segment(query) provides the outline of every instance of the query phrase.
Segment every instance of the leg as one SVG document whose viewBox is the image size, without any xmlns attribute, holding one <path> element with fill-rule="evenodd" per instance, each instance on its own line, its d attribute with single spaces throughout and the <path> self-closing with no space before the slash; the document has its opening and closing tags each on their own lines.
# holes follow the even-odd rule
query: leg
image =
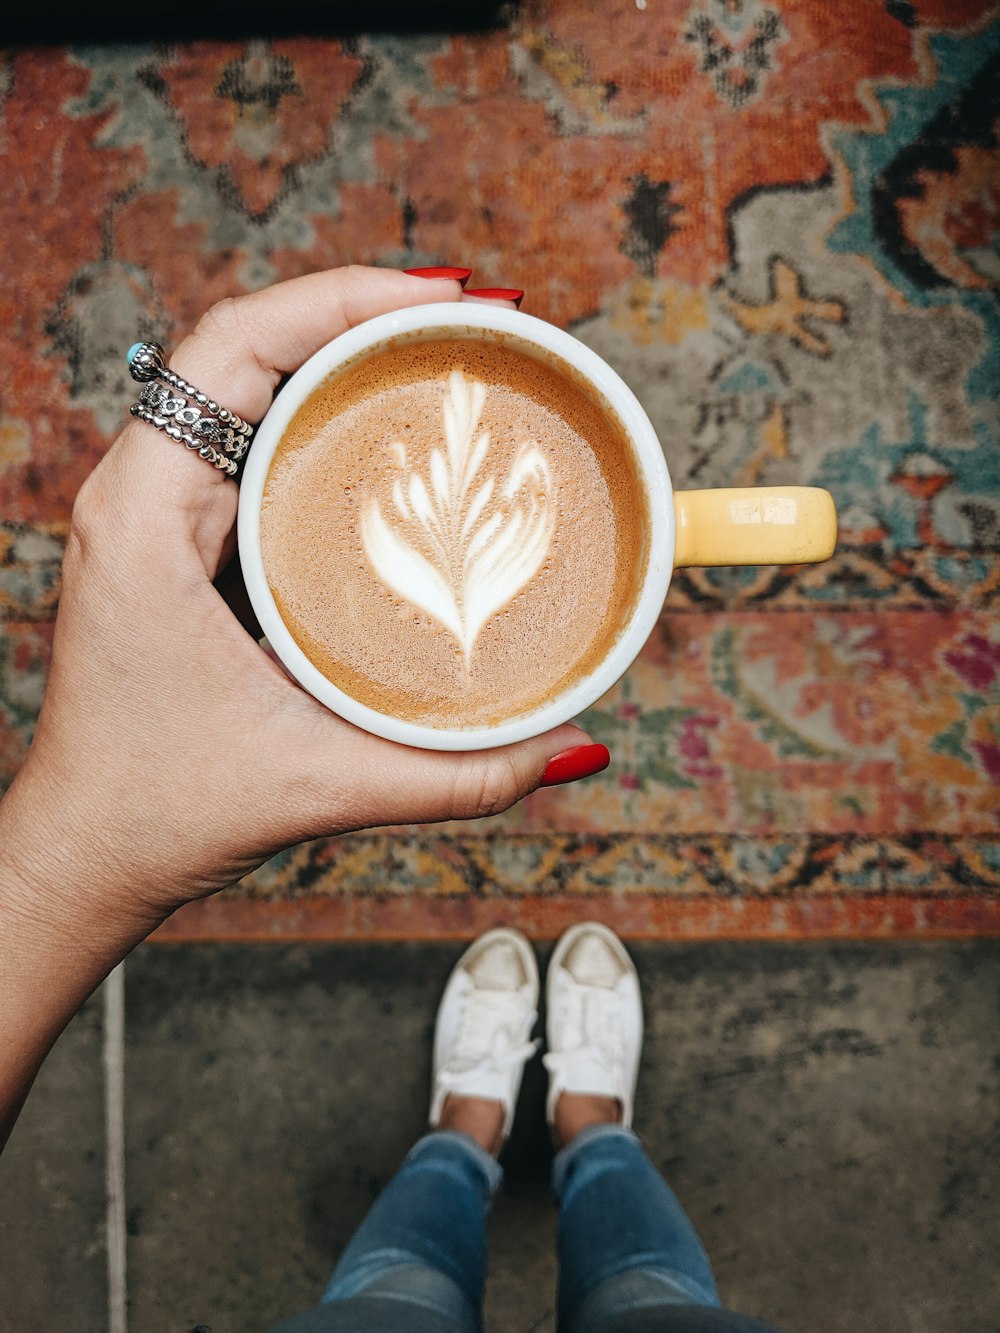
<svg viewBox="0 0 1000 1333">
<path fill-rule="evenodd" d="M 319 1307 L 282 1325 L 275 1333 L 479 1333 L 487 1262 L 486 1217 L 503 1173 L 495 1159 L 509 1130 L 525 1062 L 535 1046 L 528 1038 L 536 1017 L 539 985 L 536 964 L 528 942 L 513 931 L 495 930 L 478 939 L 463 955 L 450 977 L 437 1016 L 434 1049 L 434 1084 L 429 1119 L 434 1132 L 421 1139 L 369 1212 L 341 1256 Z"/>
<path fill-rule="evenodd" d="M 554 1188 L 561 1205 L 558 1238 L 560 1268 L 558 1322 L 561 1333 L 636 1333 L 640 1330 L 763 1329 L 762 1325 L 722 1311 L 708 1257 L 678 1201 L 652 1165 L 630 1128 L 643 1031 L 641 998 L 636 970 L 619 939 L 605 927 L 583 922 L 564 933 L 552 955 L 547 986 L 550 1085 L 547 1112 L 560 1151 L 554 1166 Z"/>
<path fill-rule="evenodd" d="M 718 1307 L 720 1303 L 709 1261 L 693 1227 L 676 1198 L 649 1161 L 636 1136 L 618 1124 L 607 1123 L 582 1130 L 558 1155 L 554 1169 L 554 1187 L 561 1204 L 558 1237 L 560 1271 L 559 1322 L 561 1329 L 587 1330 L 598 1327 L 602 1319 L 636 1306 L 694 1305 Z"/>
<path fill-rule="evenodd" d="M 347 1301 L 363 1292 L 388 1291 L 412 1290 L 422 1304 L 430 1304 L 453 1322 L 455 1330 L 478 1328 L 486 1271 L 486 1216 L 502 1173 L 498 1164 L 483 1147 L 463 1132 L 447 1131 L 429 1134 L 416 1145 L 395 1177 L 381 1194 L 344 1251 L 322 1298 L 323 1302 Z"/>
</svg>

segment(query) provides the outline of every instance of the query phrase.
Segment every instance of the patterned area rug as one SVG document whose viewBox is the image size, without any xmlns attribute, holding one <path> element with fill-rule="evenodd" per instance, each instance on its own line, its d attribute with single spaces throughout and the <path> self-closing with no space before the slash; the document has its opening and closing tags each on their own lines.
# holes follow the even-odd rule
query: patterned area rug
<svg viewBox="0 0 1000 1333">
<path fill-rule="evenodd" d="M 131 397 L 122 352 L 139 335 L 158 333 L 169 346 L 213 299 L 341 262 L 471 264 L 475 283 L 525 286 L 525 309 L 569 328 L 618 368 L 652 415 L 678 486 L 800 482 L 830 487 L 843 517 L 838 555 L 821 568 L 685 572 L 676 578 L 656 633 L 629 676 L 584 719 L 615 756 L 608 772 L 579 786 L 548 791 L 488 824 L 383 831 L 306 846 L 278 858 L 240 887 L 176 917 L 163 936 L 453 936 L 506 920 L 542 936 L 587 913 L 647 936 L 916 936 L 1000 932 L 1000 428 L 996 401 L 1000 378 L 1000 10 L 977 0 L 891 0 L 832 5 L 816 0 L 531 0 L 488 34 L 23 50 L 6 60 L 0 81 L 0 223 L 5 238 L 0 439 L 0 779 L 9 780 L 23 757 L 43 690 L 69 508 L 78 485 L 114 437 Z"/>
</svg>

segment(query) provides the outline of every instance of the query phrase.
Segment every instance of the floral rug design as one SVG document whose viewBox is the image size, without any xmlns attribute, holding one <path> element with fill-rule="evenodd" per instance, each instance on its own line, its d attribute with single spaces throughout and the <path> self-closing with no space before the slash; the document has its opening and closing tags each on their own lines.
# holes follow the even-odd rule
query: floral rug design
<svg viewBox="0 0 1000 1333">
<path fill-rule="evenodd" d="M 388 830 L 309 845 L 281 856 L 237 888 L 177 915 L 162 937 L 462 936 L 501 921 L 549 936 L 585 914 L 652 937 L 998 934 L 1000 920 L 1000 7 L 977 0 L 887 0 L 858 7 L 799 0 L 526 1 L 491 33 L 17 50 L 0 69 L 3 396 L 0 405 L 0 785 L 13 777 L 27 747 L 44 686 L 68 515 L 76 488 L 113 439 L 132 397 L 122 351 L 150 333 L 171 345 L 212 300 L 341 262 L 471 265 L 474 285 L 523 285 L 526 310 L 568 328 L 608 359 L 633 387 L 657 427 L 677 487 L 812 482 L 834 492 L 842 520 L 837 555 L 823 567 L 679 572 L 654 635 L 630 674 L 584 720 L 614 754 L 610 769 L 580 785 L 537 793 L 505 816 L 478 825 Z"/>
</svg>

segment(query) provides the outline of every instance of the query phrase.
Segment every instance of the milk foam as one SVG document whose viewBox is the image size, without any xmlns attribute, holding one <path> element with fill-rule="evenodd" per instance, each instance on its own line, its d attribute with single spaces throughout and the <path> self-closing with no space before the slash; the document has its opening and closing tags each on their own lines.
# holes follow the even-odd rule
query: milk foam
<svg viewBox="0 0 1000 1333">
<path fill-rule="evenodd" d="M 439 447 L 431 452 L 426 475 L 409 466 L 405 444 L 393 441 L 390 452 L 400 472 L 392 487 L 393 512 L 386 517 L 376 499 L 364 511 L 360 529 L 365 552 L 377 576 L 398 595 L 448 629 L 461 646 L 467 671 L 482 628 L 539 572 L 551 548 L 556 516 L 554 486 L 548 462 L 535 441 L 523 441 L 505 478 L 483 467 L 489 453 L 490 433 L 478 429 L 488 392 L 487 386 L 455 369 L 450 372 L 443 404 L 444 453 Z"/>
<path fill-rule="evenodd" d="M 527 353 L 515 339 L 488 341 L 478 336 L 407 341 L 381 349 L 319 385 L 292 420 L 270 466 L 261 512 L 261 548 L 267 578 L 280 616 L 309 660 L 345 693 L 380 712 L 432 726 L 480 726 L 523 714 L 564 690 L 604 659 L 633 606 L 647 557 L 648 501 L 622 428 L 569 370 Z"/>
</svg>

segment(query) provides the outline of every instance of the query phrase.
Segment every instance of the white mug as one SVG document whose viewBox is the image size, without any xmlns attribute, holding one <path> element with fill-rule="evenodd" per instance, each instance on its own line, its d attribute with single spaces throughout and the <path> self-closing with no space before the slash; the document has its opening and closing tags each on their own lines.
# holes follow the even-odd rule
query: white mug
<svg viewBox="0 0 1000 1333">
<path fill-rule="evenodd" d="M 648 638 L 660 614 L 675 564 L 802 563 L 828 558 L 835 540 L 835 517 L 828 493 L 810 488 L 788 487 L 674 493 L 660 442 L 638 400 L 617 373 L 579 340 L 544 321 L 508 308 L 463 302 L 412 307 L 381 316 L 348 331 L 318 351 L 286 383 L 256 432 L 241 481 L 238 517 L 238 538 L 242 569 L 251 603 L 269 643 L 290 675 L 322 703 L 355 725 L 391 741 L 426 749 L 468 751 L 500 746 L 538 735 L 574 718 L 607 692 L 627 670 Z M 648 500 L 650 525 L 646 564 L 632 611 L 604 659 L 591 671 L 535 709 L 489 726 L 445 728 L 414 723 L 374 710 L 341 691 L 305 656 L 281 618 L 267 581 L 261 552 L 260 517 L 263 494 L 272 459 L 293 417 L 312 392 L 340 370 L 391 343 L 453 337 L 489 338 L 492 333 L 512 337 L 550 363 L 563 362 L 584 379 L 610 408 L 631 445 Z"/>
</svg>

